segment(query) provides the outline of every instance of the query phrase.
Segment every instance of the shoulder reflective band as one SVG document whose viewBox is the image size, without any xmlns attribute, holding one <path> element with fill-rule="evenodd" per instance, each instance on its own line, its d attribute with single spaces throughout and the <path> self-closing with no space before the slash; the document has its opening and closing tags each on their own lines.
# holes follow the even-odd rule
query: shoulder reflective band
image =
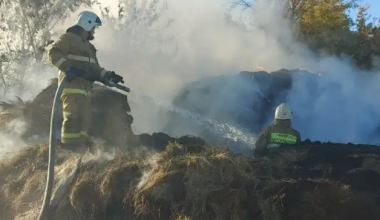
<svg viewBox="0 0 380 220">
<path fill-rule="evenodd" d="M 67 57 L 67 58 L 78 61 L 88 62 L 96 64 L 97 63 L 95 59 L 93 58 L 83 56 L 73 55 L 69 54 Z"/>
<path fill-rule="evenodd" d="M 296 143 L 297 139 L 297 137 L 293 135 L 289 134 L 281 133 L 271 133 L 271 142 L 278 143 L 283 143 L 292 144 Z"/>
</svg>

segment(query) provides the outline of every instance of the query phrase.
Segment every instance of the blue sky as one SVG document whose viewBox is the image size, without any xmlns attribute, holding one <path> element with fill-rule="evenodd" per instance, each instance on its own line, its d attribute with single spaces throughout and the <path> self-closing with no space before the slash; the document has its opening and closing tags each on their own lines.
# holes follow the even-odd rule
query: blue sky
<svg viewBox="0 0 380 220">
<path fill-rule="evenodd" d="M 368 11 L 369 15 L 372 15 L 370 16 L 380 18 L 380 0 L 360 0 L 358 3 L 361 5 L 366 5 L 366 4 L 370 6 L 370 9 Z M 357 13 L 355 12 L 357 11 L 353 11 L 349 13 L 352 18 L 355 18 Z"/>
</svg>

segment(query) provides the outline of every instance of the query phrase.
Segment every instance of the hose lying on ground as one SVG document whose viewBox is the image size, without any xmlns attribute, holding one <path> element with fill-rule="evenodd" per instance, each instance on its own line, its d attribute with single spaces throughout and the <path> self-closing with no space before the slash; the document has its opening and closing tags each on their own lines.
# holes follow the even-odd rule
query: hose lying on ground
<svg viewBox="0 0 380 220">
<path fill-rule="evenodd" d="M 45 190 L 43 202 L 39 216 L 37 220 L 45 220 L 49 211 L 51 197 L 54 180 L 54 172 L 55 152 L 57 143 L 57 139 L 56 135 L 58 116 L 57 118 L 58 104 L 64 87 L 67 82 L 66 75 L 63 79 L 57 89 L 55 95 L 52 108 L 50 125 L 49 144 L 49 154 L 48 163 L 47 182 Z"/>
</svg>

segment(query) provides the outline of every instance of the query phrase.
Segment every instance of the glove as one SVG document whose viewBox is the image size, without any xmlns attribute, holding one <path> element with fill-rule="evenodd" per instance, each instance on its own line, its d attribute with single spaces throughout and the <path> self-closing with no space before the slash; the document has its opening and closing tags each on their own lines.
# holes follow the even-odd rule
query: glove
<svg viewBox="0 0 380 220">
<path fill-rule="evenodd" d="M 66 77 L 69 82 L 75 78 L 78 77 L 86 78 L 86 76 L 85 72 L 79 69 L 71 67 L 69 67 L 69 68 L 65 73 Z"/>
<path fill-rule="evenodd" d="M 104 78 L 105 78 L 106 81 L 110 81 L 112 83 L 116 84 L 122 82 L 120 83 L 124 83 L 123 78 L 122 76 L 118 75 L 113 71 L 110 71 L 106 73 Z"/>
<path fill-rule="evenodd" d="M 77 69 L 70 67 L 65 73 L 67 78 L 69 81 L 78 76 L 78 72 Z"/>
</svg>

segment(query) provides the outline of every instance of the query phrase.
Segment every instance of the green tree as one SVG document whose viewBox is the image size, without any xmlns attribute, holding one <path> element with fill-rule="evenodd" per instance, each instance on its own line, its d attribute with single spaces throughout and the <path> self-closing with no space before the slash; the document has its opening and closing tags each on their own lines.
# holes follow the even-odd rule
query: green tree
<svg viewBox="0 0 380 220">
<path fill-rule="evenodd" d="M 284 17 L 292 21 L 294 33 L 300 41 L 304 43 L 317 54 L 348 55 L 353 59 L 357 66 L 366 69 L 372 69 L 373 56 L 380 56 L 380 28 L 378 22 L 375 26 L 375 22 L 370 22 L 370 17 L 368 13 L 369 6 L 359 6 L 356 0 L 285 0 Z M 253 7 L 250 1 L 242 0 L 236 0 L 234 7 L 239 6 L 245 8 Z M 358 10 L 358 14 L 355 20 L 351 19 L 347 12 L 349 10 Z"/>
<path fill-rule="evenodd" d="M 301 40 L 307 44 L 310 48 L 316 52 L 322 52 L 336 55 L 340 55 L 345 52 L 345 48 L 350 44 L 352 38 L 350 29 L 353 24 L 353 22 L 346 13 L 346 10 L 355 7 L 354 1 L 346 2 L 339 0 L 322 0 L 316 5 L 315 0 L 311 0 L 311 4 L 305 1 L 301 4 L 306 4 L 306 6 L 300 7 L 306 9 L 298 19 L 297 25 Z"/>
<path fill-rule="evenodd" d="M 373 31 L 374 27 L 372 22 L 368 22 L 369 18 L 368 13 L 369 6 L 361 6 L 358 8 L 358 12 L 356 20 L 356 30 L 354 33 L 355 38 L 353 44 L 351 53 L 352 57 L 356 62 L 357 66 L 367 69 L 372 68 L 372 58 L 374 54 L 373 39 L 372 41 L 373 35 Z"/>
<path fill-rule="evenodd" d="M 372 45 L 374 53 L 375 54 L 373 55 L 380 56 L 380 22 L 376 22 L 378 23 L 373 27 L 372 34 Z"/>
</svg>

